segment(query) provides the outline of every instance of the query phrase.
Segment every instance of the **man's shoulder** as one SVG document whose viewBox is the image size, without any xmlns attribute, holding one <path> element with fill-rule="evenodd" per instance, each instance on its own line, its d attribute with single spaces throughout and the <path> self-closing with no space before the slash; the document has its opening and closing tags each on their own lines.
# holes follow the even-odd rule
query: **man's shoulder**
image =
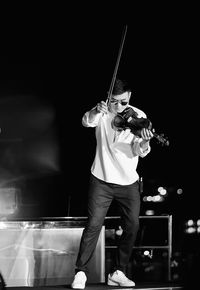
<svg viewBox="0 0 200 290">
<path fill-rule="evenodd" d="M 130 105 L 128 106 L 131 107 L 137 114 L 139 118 L 147 118 L 147 114 L 146 116 L 145 112 L 138 108 L 134 106 Z"/>
</svg>

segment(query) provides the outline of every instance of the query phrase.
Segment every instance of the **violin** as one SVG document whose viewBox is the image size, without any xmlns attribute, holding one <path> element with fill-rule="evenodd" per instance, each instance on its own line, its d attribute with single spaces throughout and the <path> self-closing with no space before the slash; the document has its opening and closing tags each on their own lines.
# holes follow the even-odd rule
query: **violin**
<svg viewBox="0 0 200 290">
<path fill-rule="evenodd" d="M 133 134 L 139 137 L 141 137 L 141 130 L 144 128 L 149 129 L 153 133 L 153 137 L 155 137 L 161 145 L 169 146 L 169 141 L 165 138 L 163 134 L 160 135 L 156 133 L 154 129 L 152 129 L 152 125 L 151 121 L 147 118 L 138 118 L 138 114 L 131 107 L 127 107 L 122 113 L 119 113 L 113 118 L 112 123 L 112 127 L 120 131 L 127 129 L 130 129 Z"/>
</svg>

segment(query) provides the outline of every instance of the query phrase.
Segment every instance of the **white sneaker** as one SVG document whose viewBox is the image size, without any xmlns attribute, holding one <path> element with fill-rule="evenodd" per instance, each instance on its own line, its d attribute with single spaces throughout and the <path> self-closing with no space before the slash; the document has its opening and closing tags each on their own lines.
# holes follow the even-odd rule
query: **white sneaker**
<svg viewBox="0 0 200 290">
<path fill-rule="evenodd" d="M 134 282 L 126 277 L 124 273 L 122 271 L 118 270 L 116 270 L 113 274 L 109 274 L 108 277 L 107 285 L 112 286 L 113 286 L 130 287 L 135 286 L 135 282 Z"/>
<path fill-rule="evenodd" d="M 85 284 L 87 280 L 87 278 L 84 272 L 82 271 L 78 271 L 80 272 L 77 272 L 71 285 L 72 288 L 75 289 L 83 289 L 85 288 Z"/>
</svg>

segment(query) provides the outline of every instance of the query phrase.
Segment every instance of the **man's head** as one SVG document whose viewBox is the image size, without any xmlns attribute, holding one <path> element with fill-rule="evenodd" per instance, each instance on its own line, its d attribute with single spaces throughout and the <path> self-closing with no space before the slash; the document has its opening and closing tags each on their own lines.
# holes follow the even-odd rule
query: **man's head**
<svg viewBox="0 0 200 290">
<path fill-rule="evenodd" d="M 109 102 L 109 110 L 114 113 L 120 113 L 128 106 L 131 94 L 131 90 L 127 82 L 122 80 L 116 79 L 113 89 L 112 94 L 110 97 Z"/>
</svg>

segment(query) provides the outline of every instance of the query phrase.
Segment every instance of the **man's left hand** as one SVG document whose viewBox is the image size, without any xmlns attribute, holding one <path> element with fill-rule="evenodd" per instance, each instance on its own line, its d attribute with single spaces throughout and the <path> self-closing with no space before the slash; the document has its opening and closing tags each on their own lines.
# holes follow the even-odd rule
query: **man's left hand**
<svg viewBox="0 0 200 290">
<path fill-rule="evenodd" d="M 143 128 L 141 131 L 141 135 L 142 139 L 146 141 L 150 141 L 151 138 L 153 138 L 153 134 L 149 129 Z"/>
</svg>

